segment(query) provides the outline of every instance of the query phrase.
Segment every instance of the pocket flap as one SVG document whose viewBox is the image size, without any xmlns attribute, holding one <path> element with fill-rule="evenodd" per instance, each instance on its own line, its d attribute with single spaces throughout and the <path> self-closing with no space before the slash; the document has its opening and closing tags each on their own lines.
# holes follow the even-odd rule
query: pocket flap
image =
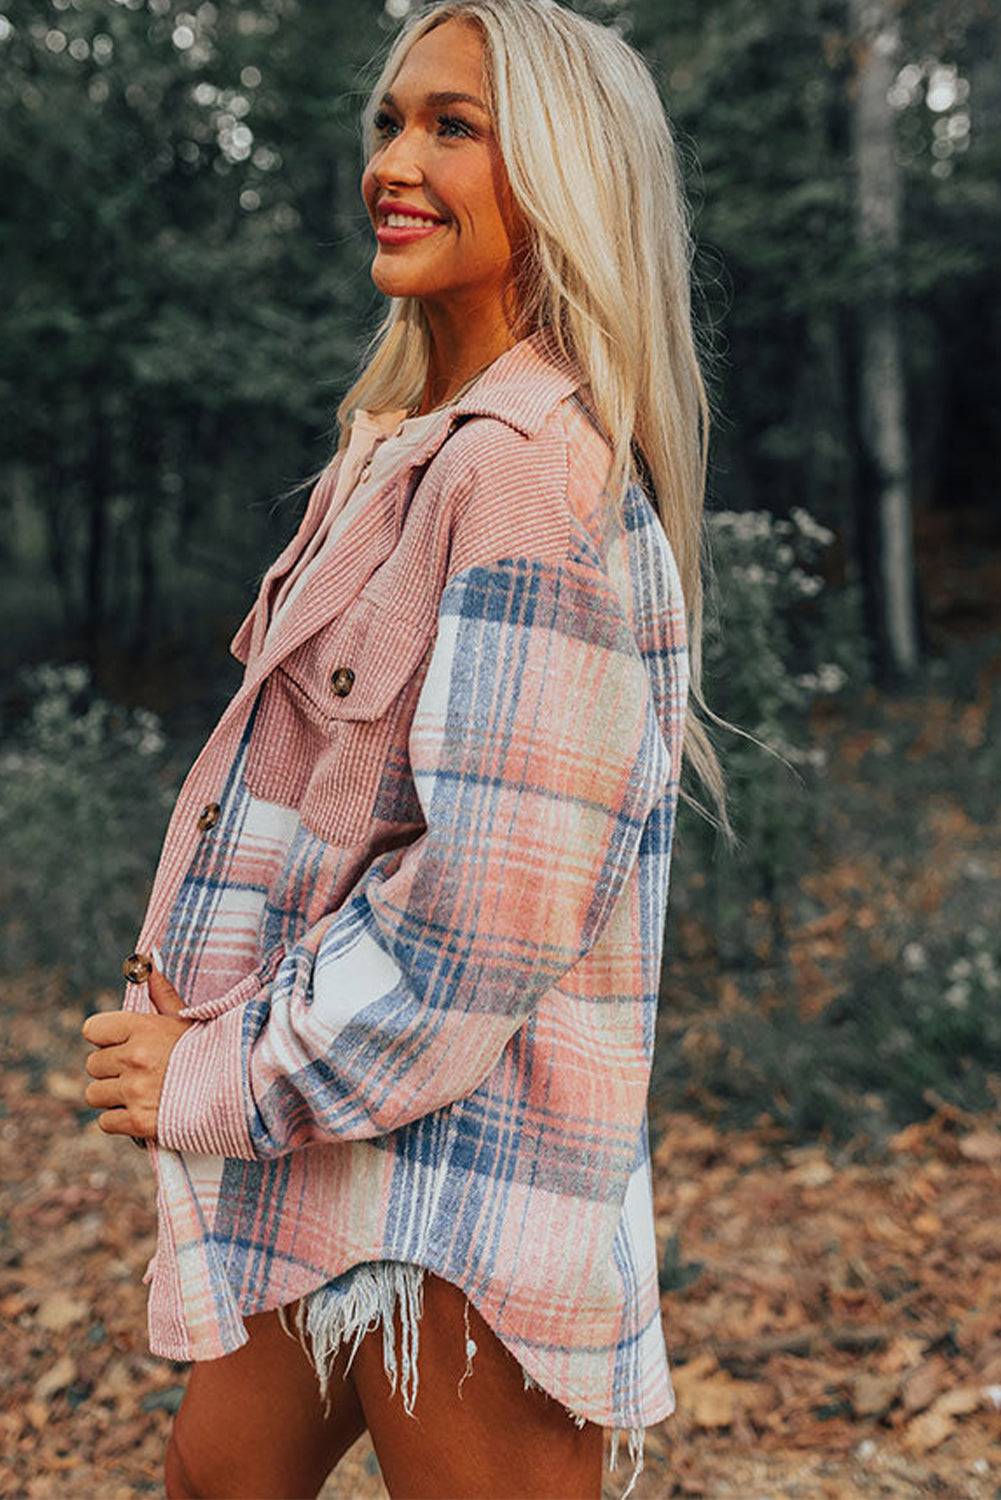
<svg viewBox="0 0 1001 1500">
<path fill-rule="evenodd" d="M 327 722 L 377 719 L 385 713 L 416 672 L 433 639 L 435 618 L 419 618 L 398 612 L 369 599 L 361 598 L 329 634 L 321 633 L 287 658 L 278 669 L 290 679 L 310 710 Z"/>
<path fill-rule="evenodd" d="M 285 942 L 280 942 L 270 950 L 256 967 L 222 995 L 208 999 L 192 1006 L 184 1006 L 178 1013 L 182 1019 L 210 1021 L 250 999 L 273 980 L 287 950 Z"/>
</svg>

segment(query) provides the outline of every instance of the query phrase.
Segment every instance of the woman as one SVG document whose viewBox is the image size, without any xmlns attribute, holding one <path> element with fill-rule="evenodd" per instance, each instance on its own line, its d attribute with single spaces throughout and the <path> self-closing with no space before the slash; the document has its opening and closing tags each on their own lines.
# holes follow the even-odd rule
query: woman
<svg viewBox="0 0 1001 1500">
<path fill-rule="evenodd" d="M 342 443 L 232 644 L 245 678 L 185 781 L 166 835 L 122 1010 L 87 1018 L 89 1102 L 104 1130 L 147 1142 L 158 1181 L 159 1239 L 147 1277 L 152 1352 L 194 1362 L 167 1453 L 168 1496 L 310 1496 L 366 1427 L 393 1497 L 600 1496 L 603 1427 L 629 1437 L 633 1485 L 642 1466 L 644 1429 L 674 1409 L 659 1308 L 646 1112 L 671 848 L 683 743 L 727 824 L 718 764 L 689 706 L 689 631 L 698 693 L 699 564 L 707 411 L 689 320 L 689 242 L 671 136 L 646 66 L 614 32 L 535 0 L 456 0 L 414 16 L 396 39 L 367 109 L 363 197 L 377 234 L 372 276 L 391 304 L 367 366 L 341 405 Z"/>
</svg>

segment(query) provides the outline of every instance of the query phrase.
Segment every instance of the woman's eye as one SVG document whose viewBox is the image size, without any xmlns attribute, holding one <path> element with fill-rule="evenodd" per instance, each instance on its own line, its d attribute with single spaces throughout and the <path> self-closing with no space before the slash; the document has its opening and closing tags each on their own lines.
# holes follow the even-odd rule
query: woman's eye
<svg viewBox="0 0 1001 1500">
<path fill-rule="evenodd" d="M 438 119 L 438 123 L 446 135 L 453 136 L 472 136 L 473 131 L 461 118 L 448 115 L 440 115 Z"/>
<path fill-rule="evenodd" d="M 471 138 L 475 133 L 472 127 L 459 117 L 448 115 L 441 115 L 436 118 L 440 134 L 448 138 Z M 386 139 L 392 136 L 399 128 L 399 122 L 384 110 L 380 110 L 373 117 L 373 131 L 378 138 Z"/>
</svg>

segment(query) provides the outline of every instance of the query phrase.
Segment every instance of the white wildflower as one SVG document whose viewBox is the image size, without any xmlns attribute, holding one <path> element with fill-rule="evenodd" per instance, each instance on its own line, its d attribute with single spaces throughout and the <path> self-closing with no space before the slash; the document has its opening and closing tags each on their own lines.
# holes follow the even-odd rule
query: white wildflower
<svg viewBox="0 0 1001 1500">
<path fill-rule="evenodd" d="M 835 534 L 820 524 L 803 507 L 791 507 L 790 516 L 803 535 L 826 545 L 832 542 L 835 538 Z"/>
<path fill-rule="evenodd" d="M 823 580 L 817 576 L 805 573 L 802 569 L 795 567 L 790 570 L 789 579 L 796 587 L 799 593 L 808 597 L 813 596 L 820 591 L 823 586 Z"/>
<path fill-rule="evenodd" d="M 901 1028 L 895 1028 L 885 1038 L 879 1050 L 885 1054 L 903 1054 L 908 1052 L 914 1043 L 910 1032 Z"/>
<path fill-rule="evenodd" d="M 906 968 L 912 971 L 916 971 L 925 967 L 927 962 L 927 955 L 925 947 L 916 940 L 905 944 L 901 954 L 903 962 Z"/>
<path fill-rule="evenodd" d="M 821 665 L 818 671 L 818 684 L 820 692 L 831 693 L 838 692 L 844 685 L 847 680 L 847 674 L 838 663 L 826 663 Z"/>
<path fill-rule="evenodd" d="M 769 511 L 762 510 L 742 512 L 724 511 L 712 513 L 711 521 L 718 529 L 728 531 L 740 542 L 749 544 L 759 541 L 771 541 L 773 526 L 775 519 Z"/>
</svg>

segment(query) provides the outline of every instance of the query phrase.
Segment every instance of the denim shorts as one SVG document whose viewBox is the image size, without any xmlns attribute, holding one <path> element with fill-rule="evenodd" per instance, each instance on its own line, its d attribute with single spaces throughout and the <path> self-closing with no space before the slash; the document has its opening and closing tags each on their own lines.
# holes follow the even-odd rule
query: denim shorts
<svg viewBox="0 0 1001 1500">
<path fill-rule="evenodd" d="M 278 1308 L 278 1317 L 285 1332 L 298 1337 L 317 1375 L 321 1398 L 329 1415 L 330 1403 L 329 1380 L 335 1357 L 344 1341 L 351 1341 L 348 1369 L 363 1337 L 382 1323 L 384 1365 L 392 1394 L 400 1383 L 404 1410 L 412 1417 L 418 1386 L 417 1360 L 425 1267 L 411 1262 L 383 1260 L 360 1263 L 301 1298 L 295 1318 L 296 1331 L 290 1328 L 286 1307 Z M 612 1428 L 608 1459 L 609 1473 L 615 1470 L 620 1434 L 626 1432 L 633 1471 L 620 1500 L 629 1496 L 643 1467 L 645 1427 Z M 466 1367 L 458 1385 L 471 1375 L 477 1346 L 469 1331 L 469 1302 L 467 1297 L 464 1310 Z M 397 1364 L 394 1314 L 400 1306 L 402 1373 Z M 523 1369 L 524 1388 L 544 1389 Z M 579 1428 L 589 1419 L 563 1408 Z"/>
</svg>

